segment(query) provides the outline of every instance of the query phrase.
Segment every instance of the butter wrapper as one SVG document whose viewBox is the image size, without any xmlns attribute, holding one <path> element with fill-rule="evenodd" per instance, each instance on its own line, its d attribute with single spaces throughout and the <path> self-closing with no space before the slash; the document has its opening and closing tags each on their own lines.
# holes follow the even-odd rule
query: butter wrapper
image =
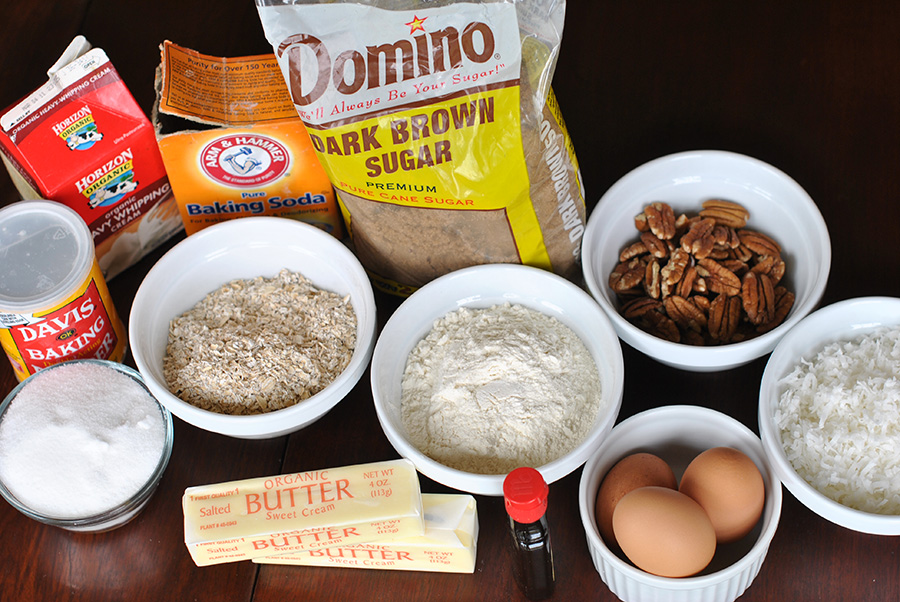
<svg viewBox="0 0 900 602">
<path fill-rule="evenodd" d="M 183 500 L 185 543 L 195 563 L 200 566 L 251 559 L 258 557 L 404 537 L 424 535 L 423 510 L 417 472 L 409 460 L 396 460 L 186 488 Z"/>
<path fill-rule="evenodd" d="M 442 494 L 422 494 L 422 501 L 424 512 L 424 534 L 389 540 L 309 550 L 276 556 L 266 556 L 253 559 L 255 563 L 308 566 L 322 566 L 457 573 L 474 573 L 478 532 L 476 500 L 470 495 Z"/>
</svg>

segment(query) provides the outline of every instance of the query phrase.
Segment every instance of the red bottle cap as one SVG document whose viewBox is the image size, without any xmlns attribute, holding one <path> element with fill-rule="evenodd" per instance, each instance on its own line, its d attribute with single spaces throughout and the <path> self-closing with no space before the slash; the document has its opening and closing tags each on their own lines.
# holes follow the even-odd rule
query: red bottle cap
<svg viewBox="0 0 900 602">
<path fill-rule="evenodd" d="M 503 491 L 506 510 L 510 517 L 517 522 L 525 524 L 536 522 L 545 514 L 549 489 L 540 472 L 533 468 L 527 467 L 521 467 L 510 472 L 504 480 Z"/>
</svg>

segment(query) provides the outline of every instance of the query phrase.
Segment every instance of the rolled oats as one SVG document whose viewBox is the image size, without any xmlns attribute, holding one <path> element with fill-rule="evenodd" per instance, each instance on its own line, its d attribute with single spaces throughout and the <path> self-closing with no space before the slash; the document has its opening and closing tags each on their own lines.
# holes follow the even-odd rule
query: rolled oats
<svg viewBox="0 0 900 602">
<path fill-rule="evenodd" d="M 170 390 L 183 400 L 203 409 L 226 414 L 258 414 L 291 406 L 316 394 L 336 379 L 349 363 L 356 344 L 356 316 L 349 297 L 318 289 L 301 274 L 284 269 L 272 278 L 261 277 L 231 281 L 209 294 L 190 310 L 172 320 L 163 371 Z"/>
</svg>

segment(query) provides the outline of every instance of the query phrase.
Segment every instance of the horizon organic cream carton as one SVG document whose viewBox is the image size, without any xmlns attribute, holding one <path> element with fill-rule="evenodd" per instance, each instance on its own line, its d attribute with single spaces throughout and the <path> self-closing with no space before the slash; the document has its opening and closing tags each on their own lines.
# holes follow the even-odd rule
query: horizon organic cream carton
<svg viewBox="0 0 900 602">
<path fill-rule="evenodd" d="M 374 541 L 380 539 L 415 536 L 424 534 L 422 502 L 416 469 L 410 461 L 403 459 L 229 482 L 188 488 L 183 497 L 185 543 L 195 563 L 200 566 L 236 561 L 271 555 Z"/>
<path fill-rule="evenodd" d="M 91 230 L 100 268 L 107 280 L 129 267 L 183 228 L 150 121 L 139 107 L 103 50 L 91 47 L 83 37 L 77 36 L 49 72 L 48 82 L 0 114 L 0 149 L 4 163 L 20 195 L 26 200 L 45 199 L 62 203 L 77 212 Z"/>
<path fill-rule="evenodd" d="M 343 224 L 331 184 L 316 155 L 305 127 L 294 109 L 274 55 L 223 58 L 204 55 L 166 41 L 161 46 L 161 62 L 157 75 L 157 103 L 153 117 L 160 149 L 172 184 L 186 232 L 190 235 L 210 225 L 234 218 L 262 215 L 287 217 L 310 223 L 341 239 Z"/>
</svg>

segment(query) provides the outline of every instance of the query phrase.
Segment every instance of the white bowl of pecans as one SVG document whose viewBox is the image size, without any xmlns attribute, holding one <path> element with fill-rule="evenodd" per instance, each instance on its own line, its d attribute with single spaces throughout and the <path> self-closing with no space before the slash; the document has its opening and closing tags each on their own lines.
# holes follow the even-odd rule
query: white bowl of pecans
<svg viewBox="0 0 900 602">
<path fill-rule="evenodd" d="M 239 438 L 271 438 L 299 430 L 325 415 L 355 387 L 371 360 L 376 328 L 376 309 L 370 280 L 352 252 L 333 236 L 304 222 L 278 217 L 246 217 L 210 226 L 175 245 L 151 268 L 135 295 L 129 322 L 130 345 L 137 366 L 152 394 L 174 415 L 199 428 Z"/>
<path fill-rule="evenodd" d="M 583 241 L 583 270 L 587 286 L 611 320 L 621 340 L 665 365 L 692 371 L 719 371 L 741 366 L 770 352 L 787 331 L 815 308 L 822 298 L 830 271 L 831 247 L 827 226 L 815 203 L 799 184 L 778 169 L 757 159 L 725 151 L 690 151 L 655 159 L 626 174 L 603 195 L 590 217 Z"/>
</svg>

